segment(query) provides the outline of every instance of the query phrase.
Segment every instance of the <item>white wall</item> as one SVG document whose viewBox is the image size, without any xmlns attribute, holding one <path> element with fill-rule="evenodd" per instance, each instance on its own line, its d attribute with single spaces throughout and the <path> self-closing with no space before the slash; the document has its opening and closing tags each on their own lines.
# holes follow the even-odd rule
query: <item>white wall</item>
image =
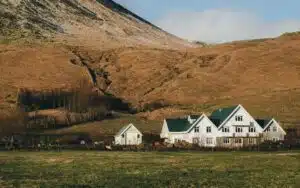
<svg viewBox="0 0 300 188">
<path fill-rule="evenodd" d="M 266 132 L 263 133 L 263 129 L 261 127 L 249 113 L 240 105 L 239 108 L 235 114 L 227 120 L 223 126 L 218 128 L 209 120 L 207 116 L 204 115 L 203 119 L 196 124 L 195 127 L 199 127 L 199 132 L 196 134 L 193 127 L 191 131 L 185 132 L 169 132 L 167 126 L 166 121 L 164 121 L 161 134 L 161 138 L 168 138 L 165 142 L 171 143 L 175 143 L 175 140 L 183 140 L 190 143 L 193 143 L 193 138 L 199 138 L 199 145 L 207 147 L 213 147 L 217 145 L 217 137 L 233 137 L 234 134 L 236 138 L 237 137 L 258 137 L 262 133 L 266 139 L 271 139 L 275 138 L 279 140 L 283 140 L 285 132 L 275 120 L 273 126 L 277 126 L 277 131 L 272 133 L 272 126 L 271 128 L 271 132 L 266 133 Z M 249 132 L 249 128 L 252 121 L 254 128 L 255 126 L 255 132 Z M 230 132 L 222 132 L 222 127 L 228 127 Z M 242 129 L 242 132 L 236 132 L 236 128 L 239 124 Z M 236 116 L 242 116 L 244 120 L 240 121 L 236 121 Z M 211 127 L 211 133 L 206 133 L 206 129 L 207 125 Z M 213 142 L 212 144 L 207 144 L 207 138 L 212 138 Z M 236 143 L 229 145 L 233 146 L 242 146 L 242 144 Z"/>
<path fill-rule="evenodd" d="M 124 132 L 124 137 L 122 137 L 122 135 L 115 136 L 115 144 L 118 145 L 138 145 L 142 143 L 142 134 L 134 127 L 132 126 Z M 138 135 L 140 135 L 139 139 L 138 136 Z"/>
<path fill-rule="evenodd" d="M 166 121 L 165 119 L 164 121 L 160 135 L 160 138 L 168 138 L 168 134 L 169 132 Z"/>
<path fill-rule="evenodd" d="M 284 140 L 284 137 L 285 133 L 281 127 L 276 121 L 272 120 L 272 122 L 270 126 L 267 127 L 271 127 L 270 128 L 268 132 L 267 129 L 264 131 L 263 136 L 264 140 L 273 140 L 275 141 Z M 274 131 L 274 126 L 277 129 L 275 130 Z"/>
<path fill-rule="evenodd" d="M 219 136 L 224 137 L 231 137 L 235 134 L 236 137 L 246 137 L 248 132 L 250 137 L 255 137 L 260 135 L 258 134 L 263 132 L 263 130 L 260 126 L 250 114 L 241 106 L 237 112 L 222 126 L 225 127 L 229 127 L 229 132 L 222 132 L 222 128 L 220 126 L 219 131 Z M 256 131 L 257 132 L 253 133 L 249 132 L 249 126 L 252 121 Z M 241 125 L 242 131 L 241 133 L 236 132 L 236 127 L 237 125 Z M 241 116 L 243 117 L 243 121 L 236 121 L 235 117 L 237 116 Z"/>
<path fill-rule="evenodd" d="M 204 116 L 202 120 L 195 125 L 189 132 L 173 133 L 169 133 L 169 136 L 167 142 L 171 143 L 175 143 L 175 139 L 183 140 L 190 143 L 193 143 L 193 138 L 197 138 L 199 140 L 199 144 L 200 146 L 213 147 L 216 145 L 216 138 L 218 134 L 218 131 L 214 124 L 205 116 Z M 206 139 L 208 138 L 212 138 L 212 144 L 207 144 Z M 211 133 L 207 133 L 206 131 L 206 127 L 211 127 Z M 195 132 L 195 127 L 199 127 L 199 132 Z"/>
</svg>

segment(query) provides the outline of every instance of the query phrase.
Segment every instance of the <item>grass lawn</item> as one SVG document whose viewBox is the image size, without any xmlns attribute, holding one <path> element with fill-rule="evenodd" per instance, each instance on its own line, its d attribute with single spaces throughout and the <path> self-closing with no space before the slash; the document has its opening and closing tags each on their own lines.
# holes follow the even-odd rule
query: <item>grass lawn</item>
<svg viewBox="0 0 300 188">
<path fill-rule="evenodd" d="M 89 187 L 112 187 L 116 188 L 123 187 L 210 187 L 294 187 L 300 187 L 300 153 L 249 153 L 239 152 L 217 153 L 193 153 L 147 152 L 143 153 L 127 152 L 107 152 L 85 151 L 65 151 L 61 152 L 0 152 L 0 187 Z"/>
<path fill-rule="evenodd" d="M 47 133 L 61 134 L 76 133 L 84 133 L 88 134 L 91 138 L 96 139 L 104 135 L 114 135 L 124 126 L 128 125 L 129 123 L 133 123 L 140 131 L 144 133 L 148 133 L 159 134 L 162 126 L 162 121 L 148 120 L 147 121 L 135 116 L 131 115 L 127 115 L 123 114 L 119 118 L 113 119 L 107 119 L 102 121 L 90 122 L 76 125 L 69 127 L 53 130 L 49 130 L 44 132 Z"/>
</svg>

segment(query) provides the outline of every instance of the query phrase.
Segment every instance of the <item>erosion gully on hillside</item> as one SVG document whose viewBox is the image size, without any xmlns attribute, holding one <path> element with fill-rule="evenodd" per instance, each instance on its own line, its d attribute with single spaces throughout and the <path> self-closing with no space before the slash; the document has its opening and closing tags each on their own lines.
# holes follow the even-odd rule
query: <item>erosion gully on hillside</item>
<svg viewBox="0 0 300 188">
<path fill-rule="evenodd" d="M 210 112 L 218 107 L 242 103 L 254 116 L 267 117 L 275 117 L 281 121 L 298 121 L 300 88 L 299 81 L 300 39 L 299 34 L 287 34 L 274 39 L 263 39 L 248 41 L 241 41 L 217 45 L 195 45 L 171 35 L 165 32 L 121 6 L 110 0 L 100 1 L 80 1 L 72 0 L 62 1 L 4 0 L 0 2 L 1 16 L 1 47 L 0 60 L 1 74 L 0 85 L 1 109 L 5 110 L 11 105 L 15 104 L 18 89 L 22 88 L 36 90 L 73 87 L 83 77 L 89 79 L 99 93 L 111 95 L 130 104 L 135 108 L 150 112 L 140 113 L 139 116 L 160 120 L 165 117 L 190 113 Z"/>
</svg>

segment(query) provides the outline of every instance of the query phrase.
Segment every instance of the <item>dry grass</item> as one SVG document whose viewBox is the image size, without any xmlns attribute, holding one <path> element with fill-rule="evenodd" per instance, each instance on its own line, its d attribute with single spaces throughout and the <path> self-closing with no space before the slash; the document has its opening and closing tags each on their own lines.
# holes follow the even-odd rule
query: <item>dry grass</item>
<svg viewBox="0 0 300 188">
<path fill-rule="evenodd" d="M 102 69 L 108 73 L 108 78 L 97 75 L 97 86 L 116 96 L 124 99 L 137 106 L 142 106 L 159 100 L 168 103 L 172 107 L 144 114 L 150 119 L 161 119 L 165 116 L 171 116 L 189 113 L 210 112 L 217 107 L 242 103 L 254 116 L 273 117 L 279 120 L 299 120 L 300 106 L 299 98 L 300 80 L 300 35 L 287 35 L 274 39 L 263 39 L 248 41 L 241 41 L 198 48 L 192 48 L 186 49 L 187 43 L 177 38 L 155 29 L 148 25 L 132 20 L 91 1 L 80 1 L 88 8 L 97 14 L 100 19 L 93 20 L 73 14 L 69 9 L 55 8 L 57 14 L 54 18 L 61 27 L 65 29 L 65 34 L 55 34 L 52 43 L 42 41 L 40 45 L 33 44 L 29 46 L 15 44 L 9 45 L 1 44 L 0 61 L 0 106 L 3 110 L 14 103 L 18 88 L 52 89 L 58 87 L 65 87 L 77 83 L 79 78 L 85 74 L 82 67 L 69 63 L 71 59 L 79 59 L 78 54 L 93 71 Z M 106 81 L 112 83 L 107 86 Z"/>
<path fill-rule="evenodd" d="M 54 130 L 47 131 L 47 133 L 65 134 L 72 133 L 86 133 L 92 138 L 96 140 L 100 137 L 104 135 L 114 135 L 124 126 L 130 124 L 128 123 L 133 123 L 140 131 L 144 133 L 148 133 L 159 134 L 161 129 L 161 122 L 159 121 L 151 120 L 147 120 L 131 115 L 121 115 L 119 118 L 93 122 L 76 125 L 71 127 Z"/>
</svg>

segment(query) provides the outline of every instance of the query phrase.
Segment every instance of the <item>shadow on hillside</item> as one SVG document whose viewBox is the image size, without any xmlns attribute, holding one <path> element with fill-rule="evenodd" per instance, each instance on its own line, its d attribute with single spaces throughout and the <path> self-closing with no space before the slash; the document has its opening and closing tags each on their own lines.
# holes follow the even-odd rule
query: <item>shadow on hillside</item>
<svg viewBox="0 0 300 188">
<path fill-rule="evenodd" d="M 118 111 L 125 112 L 133 114 L 136 113 L 136 109 L 132 107 L 132 105 L 122 99 L 112 95 L 106 94 L 107 95 L 90 94 L 83 99 L 81 95 L 76 91 L 51 90 L 41 91 L 27 90 L 23 89 L 18 92 L 18 105 L 24 108 L 28 112 L 39 110 L 43 110 L 52 109 L 62 108 L 71 112 L 84 112 L 89 111 L 86 109 L 104 108 L 108 111 Z"/>
</svg>

